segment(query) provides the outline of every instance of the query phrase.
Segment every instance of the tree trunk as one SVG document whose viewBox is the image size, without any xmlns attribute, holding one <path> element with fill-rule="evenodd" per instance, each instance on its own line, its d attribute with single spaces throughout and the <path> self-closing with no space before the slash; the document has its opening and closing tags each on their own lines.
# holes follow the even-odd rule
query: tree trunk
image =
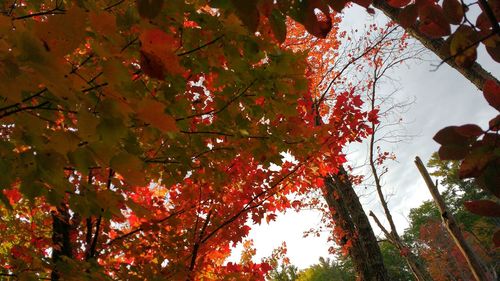
<svg viewBox="0 0 500 281">
<path fill-rule="evenodd" d="M 484 281 L 493 280 L 492 275 L 488 273 L 488 271 L 483 263 L 470 246 L 465 239 L 453 215 L 447 209 L 444 201 L 432 180 L 420 158 L 417 155 L 415 163 L 425 182 L 441 214 L 442 221 L 445 226 L 465 258 L 474 277 L 478 281 Z"/>
<path fill-rule="evenodd" d="M 52 212 L 52 243 L 53 241 L 52 255 L 53 269 L 51 273 L 51 280 L 54 281 L 62 279 L 60 273 L 58 269 L 61 265 L 61 261 L 63 256 L 70 258 L 73 256 L 73 252 L 70 237 L 71 226 L 70 219 L 70 215 L 68 209 L 65 205 L 61 205 L 63 206 L 57 208 L 57 212 Z"/>
<path fill-rule="evenodd" d="M 388 274 L 383 262 L 383 258 L 375 236 L 368 219 L 354 190 L 346 172 L 341 165 L 338 175 L 333 175 L 325 178 L 326 196 L 326 201 L 340 221 L 345 223 L 350 234 L 353 244 L 350 253 L 358 273 L 362 281 L 381 281 L 389 280 Z"/>
<path fill-rule="evenodd" d="M 430 39 L 416 28 L 416 24 L 413 26 L 405 28 L 406 32 L 419 41 L 427 48 L 452 67 L 462 74 L 467 79 L 471 82 L 481 91 L 482 91 L 485 80 L 493 80 L 500 84 L 497 78 L 493 76 L 490 72 L 486 71 L 481 65 L 476 62 L 470 67 L 464 67 L 457 65 L 453 59 L 449 59 L 450 55 L 448 46 L 443 39 Z M 401 22 L 399 19 L 399 14 L 401 10 L 390 6 L 383 0 L 376 0 L 372 3 L 374 7 L 380 10 L 390 19 L 401 26 Z"/>
<path fill-rule="evenodd" d="M 335 222 L 336 226 L 341 228 L 343 230 L 344 236 L 338 237 L 342 247 L 346 247 L 346 242 L 351 241 L 352 245 L 348 248 L 348 252 L 353 261 L 355 272 L 362 276 L 370 276 L 370 273 L 368 265 L 363 256 L 363 249 L 357 236 L 354 224 L 350 216 L 344 201 L 340 198 L 335 188 L 334 183 L 331 177 L 325 178 L 326 192 L 324 196 L 329 207 L 332 218 Z"/>
</svg>

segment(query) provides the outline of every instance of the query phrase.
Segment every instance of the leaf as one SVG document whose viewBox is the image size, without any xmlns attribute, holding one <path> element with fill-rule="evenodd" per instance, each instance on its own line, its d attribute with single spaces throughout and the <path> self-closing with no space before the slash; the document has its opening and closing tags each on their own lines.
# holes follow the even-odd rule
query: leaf
<svg viewBox="0 0 500 281">
<path fill-rule="evenodd" d="M 497 115 L 497 116 L 489 121 L 489 129 L 495 131 L 499 131 L 500 129 L 500 115 Z"/>
<path fill-rule="evenodd" d="M 329 6 L 335 11 L 340 13 L 344 8 L 349 1 L 347 0 L 330 0 L 329 2 Z"/>
<path fill-rule="evenodd" d="M 142 120 L 161 130 L 163 132 L 177 132 L 178 130 L 175 120 L 173 117 L 165 113 L 165 106 L 163 103 L 150 99 L 146 99 L 141 101 L 139 105 L 139 109 L 137 112 L 137 116 Z"/>
<path fill-rule="evenodd" d="M 401 10 L 399 17 L 400 25 L 405 28 L 410 27 L 414 25 L 417 19 L 418 15 L 418 9 L 416 5 L 414 4 L 410 4 Z"/>
<path fill-rule="evenodd" d="M 161 12 L 164 0 L 138 0 L 137 3 L 137 8 L 140 16 L 144 18 L 153 19 L 158 16 Z"/>
<path fill-rule="evenodd" d="M 57 56 L 62 56 L 67 55 L 77 48 L 85 39 L 85 23 L 87 14 L 75 4 L 62 15 L 48 17 L 48 20 L 35 25 L 35 33 L 42 41 L 47 51 L 52 52 Z"/>
<path fill-rule="evenodd" d="M 500 230 L 498 230 L 494 233 L 493 238 L 493 242 L 496 248 L 500 247 Z"/>
<path fill-rule="evenodd" d="M 470 138 L 474 138 L 475 139 L 482 135 L 484 132 L 480 127 L 474 124 L 467 124 L 455 128 L 455 131 L 459 134 L 470 139 Z"/>
<path fill-rule="evenodd" d="M 445 17 L 442 9 L 439 5 L 426 3 L 418 7 L 418 12 L 420 19 L 419 30 L 423 33 L 431 38 L 439 38 L 448 35 L 452 32 L 449 24 Z"/>
<path fill-rule="evenodd" d="M 481 147 L 472 150 L 465 158 L 460 165 L 459 172 L 459 178 L 461 179 L 480 176 L 483 171 L 488 164 L 492 156 L 491 152 L 490 152 L 488 147 L 485 148 Z"/>
<path fill-rule="evenodd" d="M 179 63 L 179 57 L 175 55 L 175 51 L 179 43 L 177 39 L 170 35 L 159 29 L 149 29 L 140 34 L 139 39 L 141 43 L 141 66 L 144 72 L 153 78 L 162 79 L 167 73 L 176 74 L 183 74 L 184 70 Z"/>
<path fill-rule="evenodd" d="M 437 142 L 442 145 L 454 145 L 463 146 L 468 145 L 468 138 L 458 133 L 456 129 L 459 128 L 456 126 L 450 126 L 442 129 L 432 138 Z"/>
<path fill-rule="evenodd" d="M 495 81 L 491 80 L 487 80 L 484 85 L 483 88 L 483 94 L 488 103 L 497 110 L 500 111 L 500 85 L 498 85 Z"/>
<path fill-rule="evenodd" d="M 445 17 L 452 24 L 457 25 L 461 23 L 464 16 L 464 12 L 462 6 L 462 4 L 457 0 L 444 0 L 442 5 Z"/>
<path fill-rule="evenodd" d="M 500 198 L 500 185 L 498 184 L 500 181 L 500 173 L 499 160 L 495 161 L 491 161 L 477 179 L 478 185 L 482 188 L 488 191 L 494 195 L 498 198 Z"/>
<path fill-rule="evenodd" d="M 307 31 L 313 35 L 320 38 L 326 38 L 326 37 L 332 28 L 332 22 L 331 20 L 328 6 L 321 0 L 305 0 L 307 6 L 306 11 L 305 18 L 303 23 Z M 316 10 L 320 10 L 321 14 L 317 14 Z"/>
<path fill-rule="evenodd" d="M 139 186 L 143 186 L 147 184 L 143 169 L 143 162 L 139 158 L 134 155 L 124 152 L 122 152 L 111 159 L 110 166 L 117 172 L 124 177 L 126 182 L 128 182 L 133 185 Z"/>
<path fill-rule="evenodd" d="M 455 57 L 455 61 L 458 65 L 462 66 L 467 67 L 471 66 L 475 61 L 477 57 L 477 48 L 478 36 L 475 30 L 468 26 L 460 26 L 455 32 L 452 37 L 450 45 L 450 54 Z"/>
<path fill-rule="evenodd" d="M 97 13 L 91 13 L 89 16 L 89 20 L 93 29 L 94 30 L 98 33 L 100 34 L 107 35 L 111 35 L 115 34 L 117 29 L 116 22 L 116 18 L 114 14 L 106 12 L 101 12 Z"/>
<path fill-rule="evenodd" d="M 230 0 L 235 9 L 236 13 L 238 17 L 249 30 L 252 33 L 256 33 L 259 23 L 260 16 L 259 11 L 257 8 L 257 1 L 252 1 Z"/>
<path fill-rule="evenodd" d="M 277 39 L 279 43 L 283 43 L 285 41 L 286 37 L 287 30 L 286 23 L 285 24 L 286 17 L 277 9 L 273 9 L 269 18 L 269 22 L 275 38 Z"/>
<path fill-rule="evenodd" d="M 468 201 L 464 202 L 464 205 L 467 210 L 473 213 L 481 216 L 496 217 L 500 217 L 500 205 L 492 201 L 488 200 L 476 200 L 472 201 Z"/>
<path fill-rule="evenodd" d="M 309 33 L 314 36 L 320 38 L 326 38 L 332 27 L 332 20 L 331 20 L 329 7 L 321 0 L 305 0 L 301 2 L 296 2 L 290 14 L 289 14 L 293 19 L 302 24 Z"/>
<path fill-rule="evenodd" d="M 438 151 L 439 159 L 444 160 L 460 160 L 464 158 L 467 155 L 468 151 L 468 146 L 458 146 L 448 145 L 444 145 L 440 147 Z"/>
<path fill-rule="evenodd" d="M 388 0 L 387 3 L 389 5 L 396 8 L 401 8 L 407 5 L 412 1 L 410 0 Z"/>
</svg>

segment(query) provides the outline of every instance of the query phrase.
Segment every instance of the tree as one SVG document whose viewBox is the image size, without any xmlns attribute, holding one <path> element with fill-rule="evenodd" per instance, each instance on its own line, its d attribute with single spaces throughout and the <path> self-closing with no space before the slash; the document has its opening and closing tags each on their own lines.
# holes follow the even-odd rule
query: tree
<svg viewBox="0 0 500 281">
<path fill-rule="evenodd" d="M 308 192 L 311 183 L 326 171 L 317 172 L 325 154 L 331 154 L 334 163 L 344 143 L 358 140 L 365 135 L 364 112 L 344 99 L 331 107 L 338 112 L 335 132 L 310 124 L 304 55 L 277 47 L 273 33 L 256 34 L 240 26 L 239 13 L 231 9 L 216 10 L 205 1 L 168 1 L 120 1 L 111 4 L 106 1 L 83 2 L 47 1 L 17 2 L 3 3 L 0 20 L 2 31 L 1 71 L 6 80 L 1 86 L 1 125 L 0 166 L 3 172 L 0 197 L 3 203 L 1 227 L 9 229 L 16 240 L 2 240 L 2 274 L 22 278 L 38 278 L 65 279 L 77 272 L 90 279 L 190 279 L 223 277 L 240 279 L 261 279 L 270 268 L 266 263 L 225 264 L 231 245 L 243 240 L 250 228 L 244 223 L 249 216 L 256 223 L 273 220 L 275 213 L 291 206 L 286 194 L 293 192 Z M 287 151 L 293 155 L 298 163 L 282 160 L 281 153 Z M 280 167 L 278 171 L 268 169 L 272 162 Z"/>
<path fill-rule="evenodd" d="M 240 242 L 250 229 L 245 223 L 249 216 L 256 224 L 264 219 L 271 221 L 278 212 L 290 206 L 287 194 L 306 193 L 315 187 L 312 183 L 335 172 L 345 161 L 341 153 L 343 146 L 367 136 L 369 129 L 364 122 L 368 115 L 356 101 L 356 95 L 348 91 L 339 94 L 332 105 L 313 99 L 306 74 L 306 55 L 278 46 L 286 37 L 285 15 L 290 15 L 314 35 L 324 37 L 332 28 L 333 22 L 323 1 L 161 1 L 3 1 L 0 19 L 0 70 L 5 81 L 0 85 L 0 150 L 2 218 L 0 227 L 17 239 L 1 241 L 2 275 L 20 278 L 66 279 L 78 272 L 86 279 L 178 279 L 189 280 L 222 278 L 244 280 L 261 279 L 270 268 L 267 263 L 225 264 L 232 244 Z M 377 246 L 366 220 L 358 203 L 355 210 L 349 210 L 354 222 L 376 253 Z M 329 115 L 334 131 L 317 125 L 314 105 L 335 113 Z M 356 203 L 357 198 L 345 177 L 336 175 L 346 201 Z M 281 152 L 289 152 L 297 161 L 283 159 Z M 317 19 L 315 7 L 328 16 Z M 374 258 L 383 273 L 379 256 Z M 269 169 L 272 163 L 280 169 Z"/>
<path fill-rule="evenodd" d="M 354 280 L 354 276 L 352 272 L 348 270 L 340 264 L 336 262 L 329 259 L 320 258 L 319 263 L 312 266 L 308 268 L 301 272 L 299 276 L 298 281 L 313 281 L 330 280 L 335 281 Z"/>
</svg>

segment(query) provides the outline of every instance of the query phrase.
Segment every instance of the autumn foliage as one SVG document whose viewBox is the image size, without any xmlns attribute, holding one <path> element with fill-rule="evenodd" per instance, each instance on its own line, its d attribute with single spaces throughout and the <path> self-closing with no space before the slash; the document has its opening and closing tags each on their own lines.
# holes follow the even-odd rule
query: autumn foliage
<svg viewBox="0 0 500 281">
<path fill-rule="evenodd" d="M 276 213 L 292 207 L 288 194 L 303 194 L 322 187 L 321 177 L 336 173 L 345 160 L 342 149 L 347 143 L 360 141 L 371 132 L 367 122 L 376 120 L 376 112 L 364 110 L 362 101 L 352 85 L 335 92 L 328 83 L 339 73 L 332 72 L 321 78 L 311 73 L 324 73 L 330 66 L 321 52 L 329 48 L 338 49 L 336 26 L 341 20 L 334 11 L 340 11 L 346 3 L 342 1 L 221 1 L 141 1 L 2 1 L 0 20 L 0 130 L 0 232 L 0 262 L 3 274 L 21 279 L 42 278 L 60 279 L 195 280 L 260 280 L 271 268 L 266 262 L 238 264 L 226 262 L 232 246 L 244 240 L 250 229 L 246 222 L 273 221 Z M 390 6 L 401 7 L 419 22 L 419 28 L 432 38 L 451 34 L 450 25 L 465 21 L 456 4 L 450 0 L 441 5 L 425 1 L 389 1 Z M 452 34 L 450 53 L 463 65 L 475 60 L 475 52 L 466 45 L 479 38 L 497 60 L 498 36 L 488 34 L 498 26 L 490 23 L 491 13 L 486 11 L 478 17 L 479 31 L 465 24 Z M 467 158 L 469 150 L 479 149 L 488 156 L 480 167 L 473 161 L 470 176 L 495 175 L 492 167 L 497 167 L 498 155 L 488 151 L 497 148 L 498 125 L 493 121 L 488 132 L 466 129 L 452 132 L 461 135 L 458 154 Z M 498 85 L 493 80 L 484 86 L 485 98 L 498 109 Z M 299 40 L 312 41 L 327 37 L 314 51 L 306 52 L 303 45 L 287 46 Z M 498 14 L 498 1 L 489 1 L 492 12 Z M 354 2 L 370 9 L 370 0 Z M 455 140 L 439 142 L 456 147 Z M 319 118 L 326 126 L 316 126 Z"/>
</svg>

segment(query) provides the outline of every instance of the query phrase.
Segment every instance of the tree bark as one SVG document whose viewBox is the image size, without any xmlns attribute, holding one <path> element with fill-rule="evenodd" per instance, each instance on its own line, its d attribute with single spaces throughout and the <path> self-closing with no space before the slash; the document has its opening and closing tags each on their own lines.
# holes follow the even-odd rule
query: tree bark
<svg viewBox="0 0 500 281">
<path fill-rule="evenodd" d="M 354 243 L 352 247 L 351 256 L 362 281 L 382 281 L 389 280 L 388 274 L 384 264 L 382 255 L 375 236 L 368 219 L 364 211 L 357 195 L 354 191 L 345 169 L 341 166 L 338 173 L 325 178 L 326 195 L 326 199 L 329 205 L 339 217 L 340 220 L 346 221 L 349 226 Z"/>
<path fill-rule="evenodd" d="M 352 245 L 348 249 L 349 255 L 353 261 L 355 272 L 362 276 L 370 276 L 371 273 L 367 263 L 363 255 L 363 249 L 356 233 L 356 229 L 343 200 L 340 197 L 336 191 L 334 183 L 331 177 L 325 178 L 326 193 L 324 197 L 329 207 L 332 218 L 335 222 L 336 226 L 341 228 L 343 230 L 344 236 L 338 237 L 342 247 L 346 247 L 346 242 L 351 241 Z"/>
<path fill-rule="evenodd" d="M 447 209 L 445 203 L 436 186 L 433 182 L 420 158 L 416 156 L 415 163 L 425 182 L 441 214 L 442 221 L 445 226 L 465 258 L 474 277 L 478 281 L 486 281 L 493 280 L 492 275 L 488 273 L 488 271 L 481 259 L 477 256 L 465 239 L 453 215 Z"/>
<path fill-rule="evenodd" d="M 479 64 L 476 61 L 471 67 L 464 67 L 457 65 L 453 59 L 449 59 L 450 55 L 448 46 L 443 39 L 431 39 L 418 30 L 417 25 L 405 28 L 406 32 L 419 41 L 428 49 L 431 51 L 453 68 L 459 72 L 472 83 L 481 91 L 486 80 L 494 80 L 498 84 L 500 84 L 497 78 L 487 71 Z M 372 5 L 381 11 L 390 19 L 401 26 L 401 22 L 399 19 L 399 14 L 401 10 L 390 6 L 383 0 L 375 0 Z"/>
</svg>

